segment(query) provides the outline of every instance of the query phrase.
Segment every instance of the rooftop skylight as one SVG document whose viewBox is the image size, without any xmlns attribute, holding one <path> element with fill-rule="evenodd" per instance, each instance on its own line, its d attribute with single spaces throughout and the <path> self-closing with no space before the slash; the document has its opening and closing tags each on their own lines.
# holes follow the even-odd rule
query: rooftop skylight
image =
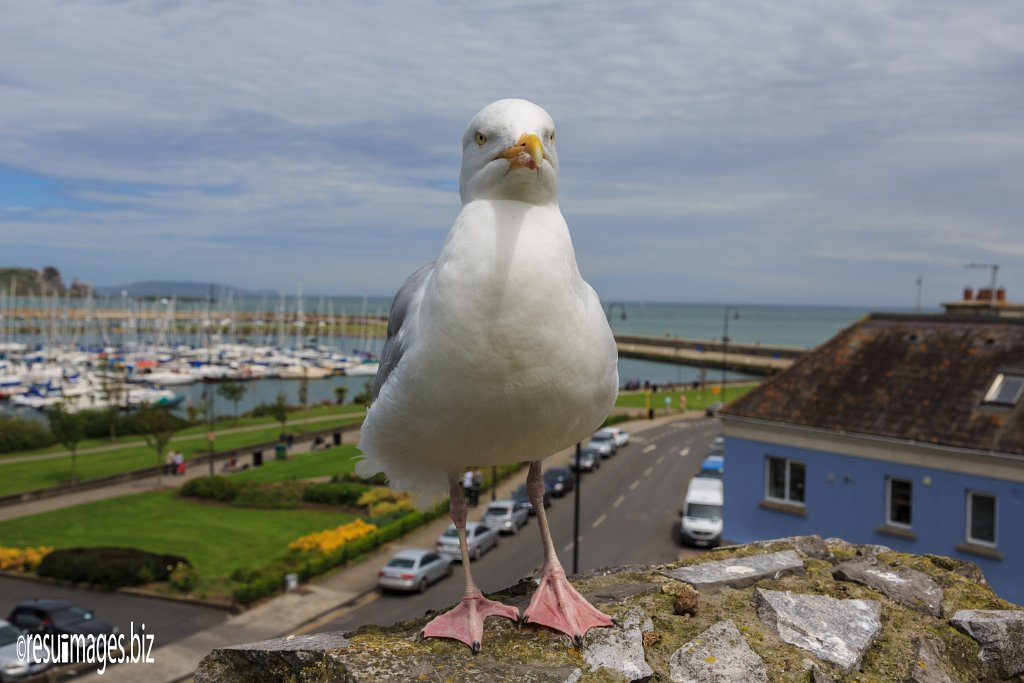
<svg viewBox="0 0 1024 683">
<path fill-rule="evenodd" d="M 985 403 L 1012 406 L 1016 404 L 1024 392 L 1024 374 L 1009 374 L 1001 373 L 997 375 L 985 397 Z"/>
</svg>

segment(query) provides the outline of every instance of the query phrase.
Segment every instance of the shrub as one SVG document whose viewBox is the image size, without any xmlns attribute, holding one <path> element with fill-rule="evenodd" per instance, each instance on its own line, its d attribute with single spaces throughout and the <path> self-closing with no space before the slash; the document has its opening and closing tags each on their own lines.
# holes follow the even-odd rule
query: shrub
<svg viewBox="0 0 1024 683">
<path fill-rule="evenodd" d="M 342 506 L 355 506 L 360 497 L 368 490 L 367 486 L 360 483 L 342 482 L 334 483 L 319 483 L 307 485 L 303 493 L 303 501 L 314 503 Z"/>
<path fill-rule="evenodd" d="M 172 587 L 181 592 L 186 594 L 192 591 L 198 583 L 198 573 L 190 566 L 180 562 L 171 572 L 169 576 L 169 581 Z"/>
<path fill-rule="evenodd" d="M 303 485 L 298 483 L 273 484 L 265 483 L 248 482 L 240 487 L 233 501 L 234 506 L 279 509 L 288 509 L 300 507 L 303 499 Z"/>
<path fill-rule="evenodd" d="M 212 476 L 193 479 L 186 482 L 180 489 L 180 495 L 190 497 L 227 502 L 234 501 L 241 487 L 239 483 L 222 476 Z"/>
<path fill-rule="evenodd" d="M 37 575 L 79 583 L 84 583 L 109 589 L 140 585 L 154 581 L 167 580 L 172 570 L 180 564 L 190 565 L 184 557 L 166 554 L 158 554 L 130 548 L 71 548 L 55 550 L 44 557 L 37 568 Z"/>
<path fill-rule="evenodd" d="M 42 546 L 35 548 L 30 547 L 22 548 L 9 548 L 0 546 L 0 570 L 23 572 L 35 570 L 44 557 L 54 550 L 50 547 Z"/>
<path fill-rule="evenodd" d="M 16 416 L 8 416 L 0 415 L 0 453 L 5 453 L 47 447 L 55 442 L 54 438 L 46 424 L 38 420 L 23 418 Z"/>
<path fill-rule="evenodd" d="M 232 577 L 243 582 L 232 591 L 233 598 L 240 604 L 248 605 L 262 598 L 277 593 L 283 586 L 285 573 L 289 573 L 285 569 L 279 566 L 273 566 L 254 570 L 244 570 L 240 572 L 236 571 Z"/>
<path fill-rule="evenodd" d="M 388 482 L 386 476 L 382 473 L 378 473 L 368 478 L 363 478 L 353 473 L 347 473 L 340 475 L 336 475 L 332 478 L 332 482 L 349 482 L 382 487 L 387 486 Z"/>
</svg>

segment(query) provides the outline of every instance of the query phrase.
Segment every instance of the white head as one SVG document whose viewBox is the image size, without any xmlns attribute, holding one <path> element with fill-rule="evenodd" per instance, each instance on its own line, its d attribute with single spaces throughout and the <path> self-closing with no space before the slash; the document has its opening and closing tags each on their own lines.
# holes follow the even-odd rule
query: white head
<svg viewBox="0 0 1024 683">
<path fill-rule="evenodd" d="M 546 111 L 529 101 L 518 99 L 504 99 L 489 104 L 472 119 L 463 136 L 463 154 L 460 181 L 460 192 L 463 204 L 479 199 L 511 199 L 541 205 L 557 204 L 558 195 L 558 162 L 555 147 L 555 123 Z"/>
</svg>

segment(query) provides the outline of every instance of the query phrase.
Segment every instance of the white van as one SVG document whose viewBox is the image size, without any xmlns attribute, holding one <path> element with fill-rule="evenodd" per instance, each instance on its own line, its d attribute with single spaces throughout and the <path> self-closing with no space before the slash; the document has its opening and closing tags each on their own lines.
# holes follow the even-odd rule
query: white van
<svg viewBox="0 0 1024 683">
<path fill-rule="evenodd" d="M 724 497 L 723 483 L 721 479 L 695 477 L 690 482 L 681 514 L 680 532 L 682 543 L 698 546 L 715 546 L 720 545 L 723 527 L 722 512 Z"/>
</svg>

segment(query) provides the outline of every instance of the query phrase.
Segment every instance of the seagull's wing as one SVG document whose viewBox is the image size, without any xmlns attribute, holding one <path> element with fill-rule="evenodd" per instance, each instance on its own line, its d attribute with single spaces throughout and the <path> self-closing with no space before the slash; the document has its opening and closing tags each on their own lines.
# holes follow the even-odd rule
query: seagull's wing
<svg viewBox="0 0 1024 683">
<path fill-rule="evenodd" d="M 372 391 L 371 398 L 375 400 L 388 377 L 400 361 L 404 352 L 404 347 L 399 334 L 408 312 L 411 302 L 434 269 L 435 262 L 433 261 L 419 268 L 409 277 L 398 291 L 393 300 L 389 313 L 386 342 L 383 347 L 381 358 Z"/>
</svg>

